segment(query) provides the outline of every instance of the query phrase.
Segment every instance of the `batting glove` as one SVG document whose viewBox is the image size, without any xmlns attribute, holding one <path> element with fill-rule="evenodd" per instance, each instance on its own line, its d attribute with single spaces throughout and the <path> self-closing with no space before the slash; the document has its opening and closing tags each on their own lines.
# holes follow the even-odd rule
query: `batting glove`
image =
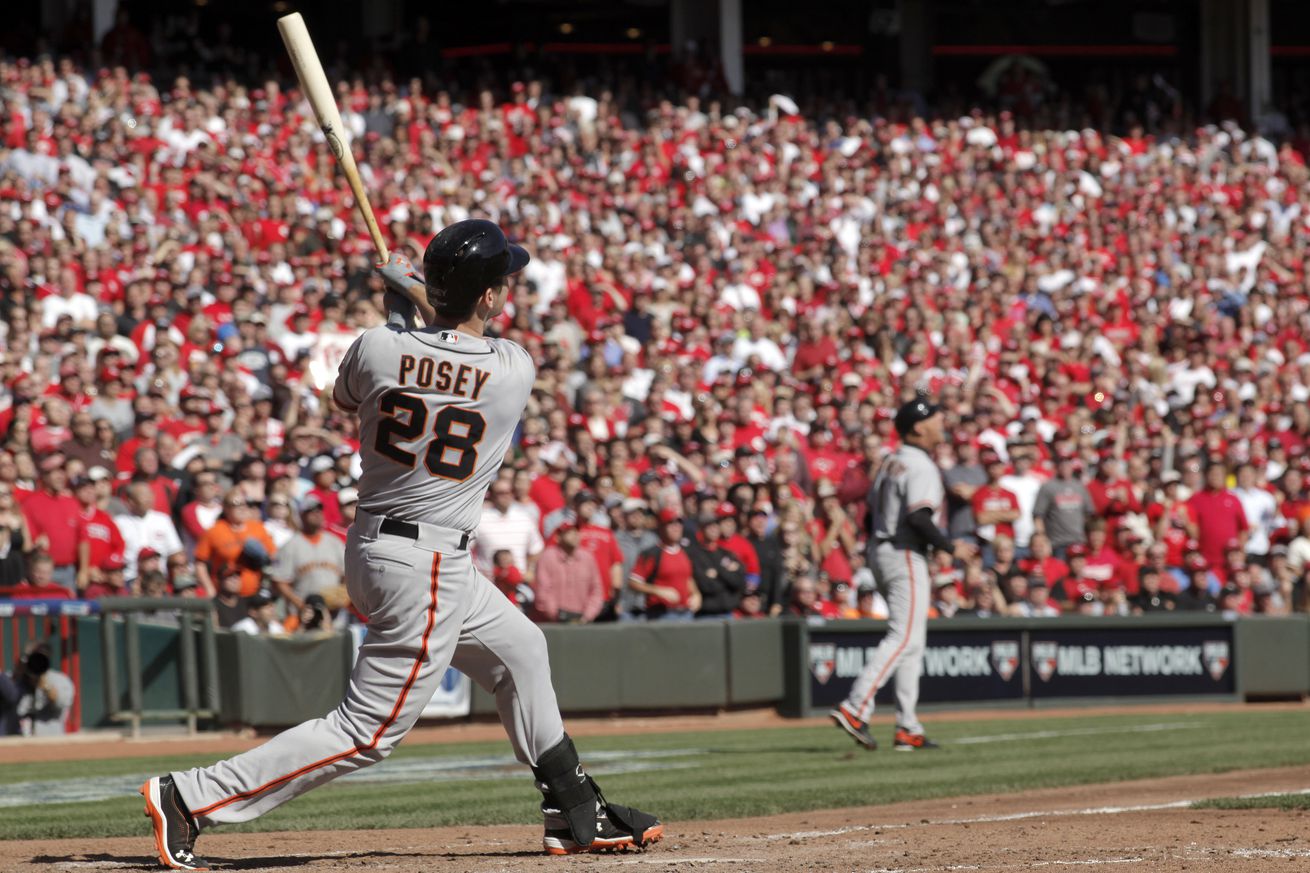
<svg viewBox="0 0 1310 873">
<path fill-rule="evenodd" d="M 407 297 L 414 296 L 410 290 L 416 286 L 421 287 L 425 284 L 423 279 L 418 275 L 412 262 L 405 255 L 393 252 L 386 263 L 375 267 L 389 288 Z"/>
</svg>

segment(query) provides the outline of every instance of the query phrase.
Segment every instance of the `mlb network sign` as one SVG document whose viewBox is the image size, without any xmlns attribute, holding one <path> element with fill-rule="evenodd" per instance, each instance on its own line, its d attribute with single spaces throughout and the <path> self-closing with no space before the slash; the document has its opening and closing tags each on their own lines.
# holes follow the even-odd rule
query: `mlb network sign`
<svg viewBox="0 0 1310 873">
<path fill-rule="evenodd" d="M 1061 630 L 1055 621 L 1049 628 L 1029 632 L 1027 641 L 1019 631 L 959 632 L 929 631 L 920 682 L 920 699 L 925 702 L 959 702 L 1023 698 L 1025 671 L 1029 671 L 1028 694 L 1033 698 L 1171 695 L 1232 694 L 1235 687 L 1230 627 L 1109 629 L 1103 631 Z M 810 631 L 809 666 L 812 709 L 828 708 L 844 699 L 863 668 L 872 662 L 882 634 L 865 631 L 837 631 L 830 626 Z M 881 702 L 893 702 L 896 681 L 891 676 L 876 698 Z"/>
<path fill-rule="evenodd" d="M 941 702 L 1021 698 L 1023 694 L 1021 637 L 1019 633 L 929 632 L 920 682 L 920 701 Z M 881 635 L 867 632 L 835 632 L 814 629 L 810 633 L 811 707 L 818 708 L 832 706 L 844 699 L 864 666 L 873 660 Z M 895 681 L 890 680 L 875 698 L 882 703 L 894 701 Z"/>
<path fill-rule="evenodd" d="M 1224 627 L 1137 630 L 1077 631 L 1031 634 L 1031 692 L 1034 697 L 1047 697 L 1234 693 L 1235 687 L 1231 628 Z"/>
</svg>

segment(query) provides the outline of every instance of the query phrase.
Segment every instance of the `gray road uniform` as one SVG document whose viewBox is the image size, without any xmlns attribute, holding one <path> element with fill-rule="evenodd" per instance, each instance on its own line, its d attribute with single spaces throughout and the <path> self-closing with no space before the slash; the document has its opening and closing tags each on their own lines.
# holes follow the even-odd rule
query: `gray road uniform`
<svg viewBox="0 0 1310 873">
<path fill-rule="evenodd" d="M 915 735 L 923 733 L 916 711 L 925 642 L 927 613 L 931 602 L 931 585 L 927 554 L 932 543 L 925 541 L 921 532 L 908 521 L 910 514 L 927 507 L 936 526 L 944 522 L 945 491 L 941 474 L 933 459 L 919 447 L 903 444 L 881 464 L 869 492 L 870 528 L 870 563 L 889 606 L 888 632 L 855 682 L 844 706 L 865 723 L 873 714 L 875 693 L 894 675 L 897 683 L 897 726 Z"/>
<path fill-rule="evenodd" d="M 333 396 L 340 406 L 361 416 L 360 509 L 346 541 L 345 576 L 351 602 L 370 619 L 345 698 L 333 712 L 284 732 L 262 746 L 213 766 L 172 774 L 181 795 L 200 826 L 252 819 L 320 784 L 383 759 L 413 725 L 451 663 L 496 696 L 499 713 L 519 761 L 532 765 L 564 738 L 542 633 L 473 566 L 469 550 L 470 533 L 478 523 L 487 487 L 496 477 L 536 376 L 528 353 L 514 342 L 437 329 L 409 330 L 392 323 L 365 331 L 342 361 Z"/>
</svg>

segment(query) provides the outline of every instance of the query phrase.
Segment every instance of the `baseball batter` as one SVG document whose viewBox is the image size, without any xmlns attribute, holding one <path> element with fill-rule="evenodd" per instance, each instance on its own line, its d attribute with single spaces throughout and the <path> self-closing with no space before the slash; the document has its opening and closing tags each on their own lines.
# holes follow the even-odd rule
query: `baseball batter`
<svg viewBox="0 0 1310 873">
<path fill-rule="evenodd" d="M 474 568 L 469 551 L 470 532 L 477 524 L 487 487 L 494 480 L 535 381 L 535 366 L 526 351 L 511 341 L 483 336 L 486 323 L 503 311 L 511 279 L 530 258 L 492 222 L 468 219 L 446 228 L 431 241 L 424 254 L 425 286 L 404 256 L 395 255 L 380 269 L 388 287 L 389 323 L 361 334 L 343 359 L 334 391 L 336 403 L 361 417 L 362 466 L 359 509 L 346 541 L 346 579 L 351 602 L 370 619 L 344 701 L 327 716 L 305 722 L 250 751 L 212 766 L 151 778 L 141 787 L 161 862 L 174 869 L 208 869 L 192 850 L 202 827 L 250 820 L 315 787 L 385 758 L 411 728 L 451 663 L 492 693 L 517 758 L 532 768 L 543 797 L 544 849 L 555 854 L 644 846 L 661 838 L 664 827 L 649 814 L 607 802 L 581 765 L 558 712 L 543 634 Z M 414 300 L 430 327 L 410 329 L 413 307 L 398 295 Z"/>
<path fill-rule="evenodd" d="M 869 492 L 871 565 L 889 606 L 888 632 L 855 682 L 848 698 L 829 714 L 835 723 L 860 744 L 871 751 L 878 747 L 867 726 L 874 709 L 874 695 L 894 675 L 896 680 L 897 716 L 893 748 L 906 751 L 938 747 L 925 735 L 916 713 L 930 599 L 929 550 L 944 550 L 964 559 L 974 554 L 972 544 L 950 541 L 941 530 L 945 492 L 941 474 L 931 454 L 943 439 L 943 418 L 940 408 L 921 397 L 900 407 L 893 421 L 903 443 L 881 464 Z"/>
</svg>

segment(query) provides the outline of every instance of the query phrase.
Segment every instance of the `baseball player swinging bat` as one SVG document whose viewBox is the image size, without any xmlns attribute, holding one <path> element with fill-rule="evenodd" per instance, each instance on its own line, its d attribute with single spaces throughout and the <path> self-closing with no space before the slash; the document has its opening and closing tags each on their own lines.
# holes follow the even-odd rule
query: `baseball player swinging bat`
<svg viewBox="0 0 1310 873">
<path fill-rule="evenodd" d="M 352 603 L 370 619 L 344 699 L 330 714 L 292 728 L 253 750 L 214 765 L 150 778 L 141 788 L 161 862 L 172 869 L 209 869 L 193 850 L 202 827 L 251 820 L 319 785 L 385 758 L 412 727 L 451 664 L 493 694 L 517 759 L 530 766 L 543 797 L 544 850 L 552 855 L 643 847 L 662 838 L 663 826 L 653 815 L 607 801 L 581 764 L 558 711 L 543 634 L 474 567 L 468 547 L 488 486 L 495 478 L 535 381 L 535 365 L 526 351 L 512 341 L 484 336 L 487 323 L 503 311 L 513 276 L 527 264 L 529 256 L 490 221 L 469 219 L 441 230 L 424 251 L 424 282 L 400 254 L 378 268 L 389 289 L 389 323 L 364 332 L 344 356 L 333 391 L 336 405 L 361 417 L 360 507 L 346 539 L 346 585 Z M 426 329 L 410 329 L 408 301 L 421 295 L 432 316 Z"/>
</svg>

